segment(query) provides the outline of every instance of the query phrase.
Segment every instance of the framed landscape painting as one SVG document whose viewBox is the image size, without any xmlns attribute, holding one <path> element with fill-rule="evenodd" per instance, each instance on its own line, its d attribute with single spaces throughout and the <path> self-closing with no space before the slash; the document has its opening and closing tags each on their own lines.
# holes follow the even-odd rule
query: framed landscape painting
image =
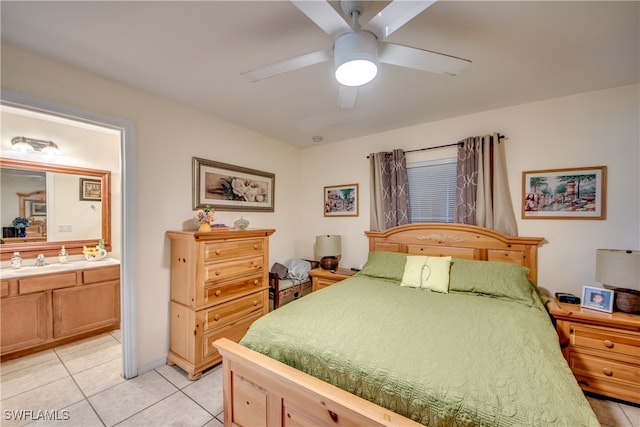
<svg viewBox="0 0 640 427">
<path fill-rule="evenodd" d="M 259 211 L 274 212 L 275 174 L 199 158 L 193 156 L 193 209 L 209 207 L 222 211 Z"/>
<path fill-rule="evenodd" d="M 522 195 L 521 207 L 522 207 L 522 219 L 606 219 L 606 166 L 530 171 L 523 172 Z"/>
<path fill-rule="evenodd" d="M 358 188 L 358 184 L 347 184 L 349 185 L 330 186 L 324 187 L 324 216 L 328 217 L 351 216 L 358 216 L 358 204 L 359 200 Z"/>
</svg>

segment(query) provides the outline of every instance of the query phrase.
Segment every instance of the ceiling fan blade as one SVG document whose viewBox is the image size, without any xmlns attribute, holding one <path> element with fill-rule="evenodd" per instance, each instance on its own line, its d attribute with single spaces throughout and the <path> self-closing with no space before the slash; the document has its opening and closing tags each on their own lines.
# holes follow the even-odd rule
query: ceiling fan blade
<svg viewBox="0 0 640 427">
<path fill-rule="evenodd" d="M 379 40 L 383 40 L 420 13 L 433 4 L 437 0 L 406 1 L 394 0 L 365 25 L 362 28 L 375 34 Z"/>
<path fill-rule="evenodd" d="M 354 107 L 356 102 L 357 95 L 357 91 L 358 87 L 356 86 L 348 86 L 340 85 L 339 98 L 339 105 L 340 109 L 349 109 Z"/>
<path fill-rule="evenodd" d="M 454 76 L 458 74 L 471 64 L 471 61 L 435 52 L 395 44 L 389 43 L 379 43 L 379 53 L 378 58 L 379 62 L 431 72 L 452 76 Z"/>
<path fill-rule="evenodd" d="M 332 59 L 332 50 L 325 50 L 321 51 L 317 51 L 291 58 L 245 72 L 241 73 L 241 75 L 250 81 L 254 82 L 272 77 L 286 72 L 295 70 L 317 64 Z"/>
<path fill-rule="evenodd" d="M 343 34 L 352 31 L 351 27 L 333 7 L 326 1 L 291 0 L 291 3 L 297 7 L 301 11 L 319 27 L 334 39 Z"/>
</svg>

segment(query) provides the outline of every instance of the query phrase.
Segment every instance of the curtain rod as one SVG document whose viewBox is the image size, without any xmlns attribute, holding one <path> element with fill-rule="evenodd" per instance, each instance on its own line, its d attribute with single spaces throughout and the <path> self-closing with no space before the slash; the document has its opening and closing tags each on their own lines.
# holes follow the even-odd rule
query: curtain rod
<svg viewBox="0 0 640 427">
<path fill-rule="evenodd" d="M 460 142 L 443 145 L 423 148 L 419 149 L 409 150 L 405 151 L 405 153 L 417 152 L 422 151 L 427 151 L 427 150 L 443 148 L 462 145 L 461 144 L 465 141 L 458 141 Z M 504 138 L 505 138 L 505 136 L 500 134 L 498 134 L 498 139 L 500 140 Z"/>
<path fill-rule="evenodd" d="M 403 151 L 406 153 L 425 151 L 435 149 L 457 146 L 461 145 L 464 141 L 458 141 L 460 142 L 437 146 L 421 148 L 419 149 L 409 150 Z M 498 139 L 500 140 L 505 138 L 505 136 L 500 134 L 498 134 Z M 365 157 L 369 159 L 370 156 Z"/>
</svg>

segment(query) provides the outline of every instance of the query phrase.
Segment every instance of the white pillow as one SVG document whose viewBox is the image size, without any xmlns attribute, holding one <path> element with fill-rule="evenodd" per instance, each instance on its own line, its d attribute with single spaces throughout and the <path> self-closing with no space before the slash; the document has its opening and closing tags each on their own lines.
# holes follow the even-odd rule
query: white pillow
<svg viewBox="0 0 640 427">
<path fill-rule="evenodd" d="M 451 257 L 413 256 L 407 256 L 403 277 L 401 282 L 401 286 L 411 287 L 429 290 L 442 293 L 448 293 Z"/>
</svg>

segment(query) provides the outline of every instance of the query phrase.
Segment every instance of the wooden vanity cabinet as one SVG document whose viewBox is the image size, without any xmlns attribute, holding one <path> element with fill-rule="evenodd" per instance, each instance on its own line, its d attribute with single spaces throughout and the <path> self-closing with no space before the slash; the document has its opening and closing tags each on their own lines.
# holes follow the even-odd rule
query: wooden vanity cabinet
<svg viewBox="0 0 640 427">
<path fill-rule="evenodd" d="M 171 241 L 171 289 L 170 316 L 171 322 L 170 349 L 166 363 L 171 365 L 176 364 L 187 372 L 190 380 L 199 379 L 204 370 L 220 362 L 222 358 L 212 343 L 223 336 L 237 342 L 241 339 L 254 321 L 268 312 L 268 283 L 269 237 L 276 231 L 272 229 L 248 229 L 235 231 L 190 232 L 168 231 L 167 235 Z"/>
<path fill-rule="evenodd" d="M 51 297 L 50 292 L 40 292 L 31 294 L 0 299 L 1 334 L 0 339 L 2 355 L 44 344 L 50 339 L 52 334 Z"/>
<path fill-rule="evenodd" d="M 73 270 L 60 273 L 40 274 L 1 280 L 0 319 L 0 348 L 3 361 L 111 330 L 118 329 L 120 325 L 120 265 L 112 265 L 103 267 Z"/>
</svg>

